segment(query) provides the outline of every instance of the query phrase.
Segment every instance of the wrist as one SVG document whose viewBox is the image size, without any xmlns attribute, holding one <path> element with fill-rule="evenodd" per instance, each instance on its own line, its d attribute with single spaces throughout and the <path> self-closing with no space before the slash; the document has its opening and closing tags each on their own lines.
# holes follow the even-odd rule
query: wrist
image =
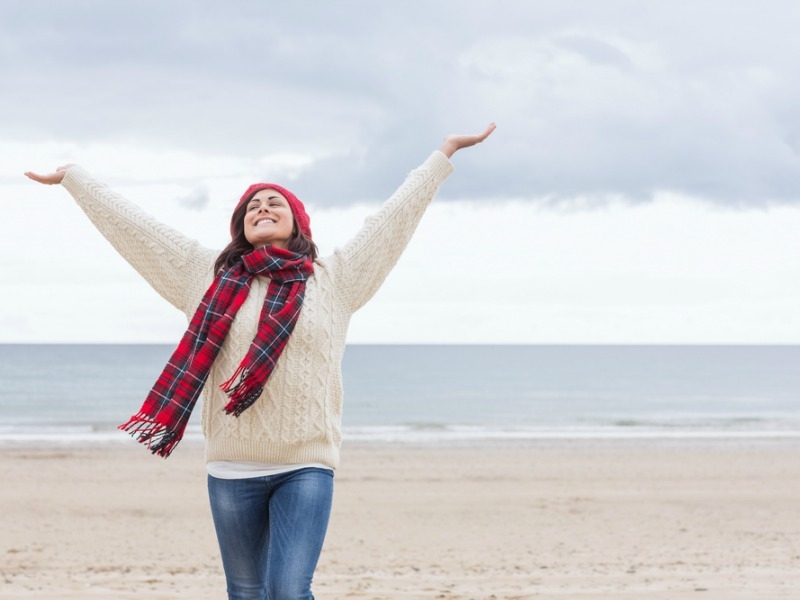
<svg viewBox="0 0 800 600">
<path fill-rule="evenodd" d="M 449 140 L 445 140 L 440 147 L 440 151 L 444 154 L 449 158 L 451 158 L 453 154 L 457 151 L 458 147 L 453 141 Z"/>
</svg>

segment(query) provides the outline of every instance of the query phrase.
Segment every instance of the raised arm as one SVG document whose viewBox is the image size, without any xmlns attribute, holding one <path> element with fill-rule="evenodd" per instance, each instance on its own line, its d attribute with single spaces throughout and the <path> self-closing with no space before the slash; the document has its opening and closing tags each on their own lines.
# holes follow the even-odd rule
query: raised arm
<svg viewBox="0 0 800 600">
<path fill-rule="evenodd" d="M 50 174 L 24 173 L 31 180 L 47 185 L 61 184 L 66 188 L 99 231 L 112 245 L 148 282 L 162 297 L 185 313 L 194 310 L 205 288 L 215 255 L 213 251 L 201 247 L 196 241 L 161 223 L 90 175 L 77 165 L 63 165 Z"/>
<path fill-rule="evenodd" d="M 411 172 L 400 186 L 384 204 L 378 212 L 367 218 L 362 228 L 350 242 L 333 254 L 332 265 L 343 283 L 339 290 L 339 297 L 348 311 L 355 312 L 375 294 L 405 249 L 426 209 L 442 184 L 454 169 L 449 158 L 459 150 L 482 142 L 494 131 L 495 125 L 491 124 L 482 133 L 474 135 L 449 135 L 440 147 L 419 167 Z"/>
</svg>

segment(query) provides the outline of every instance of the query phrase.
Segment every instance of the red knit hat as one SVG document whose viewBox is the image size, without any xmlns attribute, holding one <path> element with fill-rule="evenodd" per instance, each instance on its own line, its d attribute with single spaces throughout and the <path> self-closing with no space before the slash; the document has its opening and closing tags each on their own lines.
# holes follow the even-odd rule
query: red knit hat
<svg viewBox="0 0 800 600">
<path fill-rule="evenodd" d="M 300 231 L 304 234 L 311 240 L 312 236 L 310 225 L 310 218 L 305 209 L 303 204 L 292 192 L 281 186 L 270 183 L 255 183 L 248 187 L 237 204 L 236 209 L 246 202 L 257 192 L 266 189 L 271 189 L 276 191 L 283 195 L 287 200 L 296 223 Z M 233 224 L 231 224 L 231 233 L 233 236 Z"/>
</svg>

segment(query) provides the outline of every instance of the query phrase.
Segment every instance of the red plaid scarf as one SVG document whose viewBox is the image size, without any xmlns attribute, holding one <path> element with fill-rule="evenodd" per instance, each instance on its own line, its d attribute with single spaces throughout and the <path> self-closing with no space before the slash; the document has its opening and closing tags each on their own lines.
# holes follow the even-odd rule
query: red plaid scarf
<svg viewBox="0 0 800 600">
<path fill-rule="evenodd" d="M 206 292 L 178 346 L 138 412 L 118 428 L 128 432 L 154 454 L 167 457 L 181 439 L 192 411 L 208 376 L 211 367 L 227 335 L 234 317 L 248 296 L 253 276 L 262 275 L 270 278 L 257 332 L 244 359 L 229 380 L 220 386 L 230 399 L 224 411 L 237 417 L 256 401 L 263 389 L 294 328 L 303 303 L 306 281 L 313 271 L 313 264 L 307 256 L 272 246 L 266 246 L 241 257 L 240 261 L 218 276 Z"/>
</svg>

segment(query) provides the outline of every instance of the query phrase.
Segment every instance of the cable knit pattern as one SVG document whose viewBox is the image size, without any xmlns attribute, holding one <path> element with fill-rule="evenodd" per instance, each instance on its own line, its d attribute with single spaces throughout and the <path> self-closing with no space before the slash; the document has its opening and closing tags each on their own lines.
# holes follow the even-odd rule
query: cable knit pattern
<svg viewBox="0 0 800 600">
<path fill-rule="evenodd" d="M 207 460 L 255 461 L 278 464 L 321 463 L 335 469 L 339 462 L 343 392 L 341 366 L 348 324 L 352 314 L 374 295 L 401 255 L 431 200 L 453 168 L 446 156 L 436 150 L 421 167 L 414 170 L 377 213 L 367 219 L 355 238 L 330 256 L 316 260 L 314 275 L 307 281 L 305 301 L 298 322 L 260 398 L 238 418 L 225 414 L 223 408 L 228 399 L 218 387 L 235 371 L 253 339 L 269 281 L 261 277 L 254 279 L 250 294 L 234 320 L 228 336 L 215 361 L 203 393 L 202 420 Z M 156 291 L 190 318 L 213 278 L 213 264 L 219 251 L 207 249 L 171 228 L 160 223 L 77 167 L 69 168 L 62 183 L 97 228 Z"/>
</svg>

